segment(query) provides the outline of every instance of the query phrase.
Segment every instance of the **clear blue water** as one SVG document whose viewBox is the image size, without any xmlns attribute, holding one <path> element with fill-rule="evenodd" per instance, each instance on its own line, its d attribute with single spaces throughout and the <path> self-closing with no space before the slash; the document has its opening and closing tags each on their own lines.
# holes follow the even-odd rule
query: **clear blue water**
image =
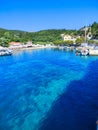
<svg viewBox="0 0 98 130">
<path fill-rule="evenodd" d="M 98 114 L 98 57 L 83 57 L 75 56 L 74 52 L 69 52 L 53 49 L 43 49 L 41 50 L 30 50 L 15 52 L 13 56 L 8 56 L 0 57 L 0 130 L 59 130 L 96 130 L 96 124 L 95 124 Z"/>
</svg>

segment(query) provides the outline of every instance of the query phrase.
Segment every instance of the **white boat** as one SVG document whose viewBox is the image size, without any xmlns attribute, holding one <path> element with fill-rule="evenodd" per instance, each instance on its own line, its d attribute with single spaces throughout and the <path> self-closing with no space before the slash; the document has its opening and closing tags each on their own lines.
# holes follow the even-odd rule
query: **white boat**
<svg viewBox="0 0 98 130">
<path fill-rule="evenodd" d="M 9 48 L 1 47 L 0 45 L 0 56 L 3 56 L 12 55 L 12 50 L 7 49 Z"/>
<path fill-rule="evenodd" d="M 81 50 L 81 54 L 82 56 L 86 56 L 89 55 L 89 52 L 86 48 L 85 50 Z"/>
</svg>

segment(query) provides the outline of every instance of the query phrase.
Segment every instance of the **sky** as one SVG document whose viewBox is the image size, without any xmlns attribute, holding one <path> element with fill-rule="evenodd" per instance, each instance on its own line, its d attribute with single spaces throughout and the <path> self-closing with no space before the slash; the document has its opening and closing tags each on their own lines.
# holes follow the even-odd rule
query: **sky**
<svg viewBox="0 0 98 130">
<path fill-rule="evenodd" d="M 94 21 L 98 22 L 98 0 L 0 0 L 0 28 L 4 28 L 14 30 L 22 30 L 26 31 L 33 32 L 41 30 L 52 29 L 78 29 L 84 26 L 91 25 Z"/>
</svg>

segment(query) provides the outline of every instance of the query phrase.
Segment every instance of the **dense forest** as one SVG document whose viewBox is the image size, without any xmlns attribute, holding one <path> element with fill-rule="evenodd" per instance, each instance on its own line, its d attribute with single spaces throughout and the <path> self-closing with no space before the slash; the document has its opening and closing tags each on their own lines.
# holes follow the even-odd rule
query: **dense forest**
<svg viewBox="0 0 98 130">
<path fill-rule="evenodd" d="M 83 36 L 84 34 L 84 32 L 80 30 L 71 30 L 61 29 L 55 30 L 57 29 L 44 30 L 36 32 L 29 32 L 17 30 L 9 30 L 0 28 L 0 45 L 4 46 L 8 46 L 8 43 L 12 41 L 19 42 L 21 42 L 25 44 L 28 41 L 32 41 L 33 44 L 41 44 L 56 43 L 56 41 L 60 41 L 62 40 L 61 35 L 62 34 L 68 34 L 72 36 L 79 36 L 77 35 Z M 98 23 L 94 22 L 91 26 L 92 35 L 93 35 L 92 39 L 98 39 Z"/>
</svg>

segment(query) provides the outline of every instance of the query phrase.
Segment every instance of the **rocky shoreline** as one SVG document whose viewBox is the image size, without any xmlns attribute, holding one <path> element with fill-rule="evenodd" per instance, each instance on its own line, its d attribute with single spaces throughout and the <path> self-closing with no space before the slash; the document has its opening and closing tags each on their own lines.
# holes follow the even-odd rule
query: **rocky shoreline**
<svg viewBox="0 0 98 130">
<path fill-rule="evenodd" d="M 82 46 L 77 47 L 73 46 L 57 46 L 49 44 L 45 45 L 41 45 L 37 44 L 38 45 L 33 45 L 29 47 L 23 46 L 15 47 L 17 46 L 10 47 L 6 48 L 8 47 L 4 47 L 0 46 L 0 56 L 12 55 L 14 53 L 12 52 L 23 50 L 34 50 L 38 49 L 51 48 L 56 48 L 62 50 L 68 50 L 66 51 L 71 50 L 73 50 L 71 51 L 75 50 L 75 54 L 78 55 L 87 55 L 98 56 L 98 48 L 97 48 L 93 46 L 84 46 L 86 47 Z"/>
<path fill-rule="evenodd" d="M 7 47 L 9 48 L 5 47 L 1 47 L 0 45 L 0 56 L 12 55 L 14 51 L 25 50 L 34 50 L 38 49 L 51 48 L 55 48 L 57 46 L 52 45 L 48 44 L 50 45 L 34 45 L 30 47 L 20 46 L 22 47 L 18 46 L 20 47 Z"/>
</svg>

